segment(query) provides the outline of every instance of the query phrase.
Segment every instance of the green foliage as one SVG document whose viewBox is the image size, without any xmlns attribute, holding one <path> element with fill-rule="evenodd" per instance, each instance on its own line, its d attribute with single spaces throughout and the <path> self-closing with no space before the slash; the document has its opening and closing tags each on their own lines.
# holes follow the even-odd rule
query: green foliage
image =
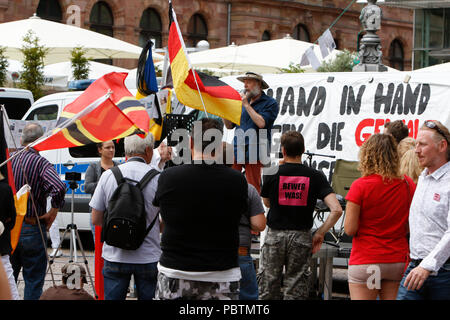
<svg viewBox="0 0 450 320">
<path fill-rule="evenodd" d="M 75 47 L 70 51 L 71 55 L 71 62 L 72 72 L 74 80 L 81 80 L 88 79 L 89 75 L 90 66 L 89 65 L 89 61 L 90 60 L 85 57 L 86 51 L 81 47 Z"/>
<path fill-rule="evenodd" d="M 283 73 L 304 73 L 305 71 L 305 70 L 301 68 L 300 64 L 295 64 L 291 62 L 288 67 L 289 68 L 282 68 L 281 71 Z"/>
<path fill-rule="evenodd" d="M 44 47 L 39 45 L 39 39 L 35 35 L 33 31 L 29 30 L 23 39 L 24 43 L 20 50 L 24 56 L 23 69 L 20 79 L 19 87 L 25 89 L 30 90 L 36 100 L 43 96 L 44 74 L 43 75 L 44 59 L 49 50 Z"/>
<path fill-rule="evenodd" d="M 0 86 L 4 86 L 6 80 L 7 70 L 9 63 L 7 59 L 4 54 L 5 50 L 5 47 L 1 47 L 0 45 Z"/>
<path fill-rule="evenodd" d="M 355 59 L 357 56 L 357 54 L 346 49 L 336 55 L 334 59 L 328 62 L 324 61 L 320 67 L 315 71 L 320 72 L 351 72 L 353 67 L 355 64 Z"/>
</svg>

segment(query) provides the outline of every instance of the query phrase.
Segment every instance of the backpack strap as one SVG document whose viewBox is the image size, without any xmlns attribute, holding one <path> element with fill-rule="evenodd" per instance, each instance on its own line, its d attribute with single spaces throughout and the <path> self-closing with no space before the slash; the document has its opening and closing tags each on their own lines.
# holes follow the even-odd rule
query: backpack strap
<svg viewBox="0 0 450 320">
<path fill-rule="evenodd" d="M 137 184 L 137 185 L 140 189 L 142 191 L 145 187 L 154 177 L 160 173 L 160 172 L 154 169 L 149 170 L 144 176 Z M 146 230 L 144 238 L 146 237 L 154 225 L 157 220 L 159 216 L 159 214 L 158 212 L 153 220 Z"/>
<path fill-rule="evenodd" d="M 111 167 L 110 170 L 112 171 L 117 182 L 117 185 L 121 185 L 120 184 L 124 179 L 124 178 L 120 170 L 117 166 L 113 166 L 115 167 Z"/>
<path fill-rule="evenodd" d="M 157 175 L 160 173 L 160 172 L 154 169 L 152 169 L 146 173 L 143 177 L 137 184 L 138 188 L 139 187 L 142 191 L 148 183 Z"/>
</svg>

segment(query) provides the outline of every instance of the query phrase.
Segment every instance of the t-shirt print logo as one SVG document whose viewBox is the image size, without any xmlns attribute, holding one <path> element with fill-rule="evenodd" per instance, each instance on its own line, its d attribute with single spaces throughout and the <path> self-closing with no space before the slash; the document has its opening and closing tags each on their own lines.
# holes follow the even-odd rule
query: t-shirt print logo
<svg viewBox="0 0 450 320">
<path fill-rule="evenodd" d="M 434 195 L 434 199 L 433 197 L 434 200 L 439 202 L 440 200 L 440 194 L 436 193 Z"/>
<path fill-rule="evenodd" d="M 307 204 L 308 193 L 310 184 L 310 178 L 301 176 L 279 176 L 279 205 L 296 206 L 306 206 Z"/>
</svg>

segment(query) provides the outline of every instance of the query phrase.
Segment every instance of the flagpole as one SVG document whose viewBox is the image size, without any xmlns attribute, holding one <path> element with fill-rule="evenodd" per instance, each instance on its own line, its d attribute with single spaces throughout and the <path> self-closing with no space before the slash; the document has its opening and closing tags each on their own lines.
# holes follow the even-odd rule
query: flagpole
<svg viewBox="0 0 450 320">
<path fill-rule="evenodd" d="M 177 21 L 176 14 L 172 6 L 170 6 L 172 11 L 172 15 L 174 19 L 175 25 L 177 29 L 177 32 L 180 37 L 180 41 L 182 46 L 182 50 L 183 50 L 187 60 L 189 67 L 192 72 L 201 101 L 203 106 L 206 117 L 209 118 L 208 113 L 206 110 L 206 107 L 200 90 L 199 87 L 195 74 L 196 74 L 195 71 L 192 66 L 188 55 L 182 35 L 182 34 Z M 171 5 L 171 0 L 169 0 L 169 5 Z"/>
</svg>

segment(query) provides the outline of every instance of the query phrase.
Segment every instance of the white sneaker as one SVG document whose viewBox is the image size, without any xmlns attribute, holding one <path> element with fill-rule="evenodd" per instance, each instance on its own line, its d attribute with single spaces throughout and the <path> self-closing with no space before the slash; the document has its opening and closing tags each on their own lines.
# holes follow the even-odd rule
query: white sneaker
<svg viewBox="0 0 450 320">
<path fill-rule="evenodd" d="M 53 251 L 48 255 L 52 258 L 54 257 L 58 258 L 56 257 L 61 257 L 63 254 L 61 250 L 57 250 L 59 251 L 56 253 L 57 249 L 53 249 Z"/>
</svg>

